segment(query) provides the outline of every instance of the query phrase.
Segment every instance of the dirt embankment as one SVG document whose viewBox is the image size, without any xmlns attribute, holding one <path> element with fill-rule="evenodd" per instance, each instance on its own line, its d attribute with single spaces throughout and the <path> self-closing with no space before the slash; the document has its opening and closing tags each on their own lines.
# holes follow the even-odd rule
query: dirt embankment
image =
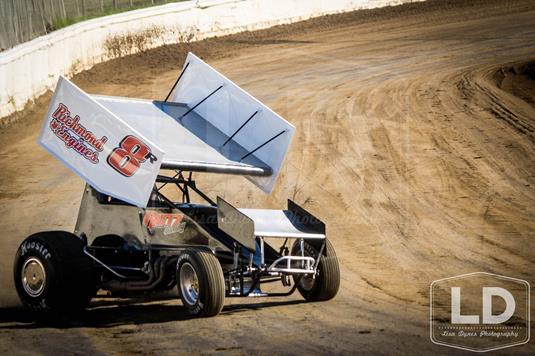
<svg viewBox="0 0 535 356">
<path fill-rule="evenodd" d="M 298 295 L 283 299 L 230 299 L 219 317 L 207 320 L 188 320 L 176 300 L 130 303 L 114 300 L 97 300 L 84 318 L 60 328 L 36 325 L 19 309 L 2 309 L 0 320 L 0 352 L 21 348 L 30 352 L 174 352 L 291 353 L 454 353 L 429 341 L 429 285 L 433 280 L 474 271 L 485 271 L 535 281 L 535 204 L 535 146 L 533 130 L 535 115 L 524 78 L 529 72 L 505 73 L 516 77 L 497 81 L 500 69 L 532 61 L 535 50 L 535 6 L 532 1 L 435 1 L 326 17 L 302 23 L 183 45 L 165 47 L 99 65 L 73 79 L 85 90 L 92 93 L 163 99 L 175 79 L 188 49 L 193 51 L 297 126 L 295 139 L 274 193 L 267 197 L 240 177 L 198 176 L 198 183 L 211 196 L 219 195 L 241 207 L 282 207 L 289 196 L 325 220 L 341 264 L 342 284 L 338 298 L 327 303 L 305 304 Z M 12 256 L 21 239 L 36 230 L 73 229 L 83 182 L 34 144 L 48 100 L 46 96 L 0 133 L 4 149 L 0 155 L 0 225 L 3 229 L 0 244 L 1 306 L 16 304 L 11 277 Z M 514 349 L 519 354 L 534 354 L 532 343 Z"/>
<path fill-rule="evenodd" d="M 535 107 L 535 61 L 530 61 L 528 62 L 524 62 L 514 65 L 501 68 L 494 76 L 497 86 L 501 89 L 510 93 L 534 107 Z"/>
</svg>

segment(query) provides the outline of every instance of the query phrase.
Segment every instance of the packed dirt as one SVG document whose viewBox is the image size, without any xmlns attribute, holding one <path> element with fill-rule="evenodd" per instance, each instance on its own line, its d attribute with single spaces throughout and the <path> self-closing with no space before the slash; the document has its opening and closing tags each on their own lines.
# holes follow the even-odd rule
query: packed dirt
<svg viewBox="0 0 535 356">
<path fill-rule="evenodd" d="M 474 271 L 487 271 L 535 282 L 535 114 L 533 80 L 529 67 L 535 56 L 535 4 L 531 1 L 434 1 L 325 17 L 301 23 L 195 43 L 165 47 L 102 64 L 75 77 L 75 82 L 90 93 L 163 99 L 190 49 L 294 124 L 298 131 L 274 193 L 268 197 L 242 178 L 197 175 L 198 184 L 212 197 L 219 195 L 241 207 L 283 207 L 289 197 L 325 220 L 341 264 L 341 290 L 333 301 L 306 305 L 298 294 L 282 299 L 228 299 L 221 316 L 209 319 L 189 319 L 176 297 L 161 301 L 96 299 L 82 319 L 58 326 L 36 324 L 18 305 L 12 281 L 12 258 L 21 240 L 34 231 L 73 228 L 84 183 L 35 144 L 50 94 L 44 96 L 1 129 L 0 217 L 1 237 L 0 353 L 213 353 L 296 353 L 455 354 L 459 351 L 435 345 L 429 340 L 429 285 L 434 280 Z M 532 342 L 507 351 L 526 355 L 535 353 Z"/>
</svg>

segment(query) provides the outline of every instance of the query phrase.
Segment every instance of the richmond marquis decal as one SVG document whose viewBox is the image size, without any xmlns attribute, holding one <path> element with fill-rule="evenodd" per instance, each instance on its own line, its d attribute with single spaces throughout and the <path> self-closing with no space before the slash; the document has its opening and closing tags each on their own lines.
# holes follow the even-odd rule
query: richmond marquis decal
<svg viewBox="0 0 535 356">
<path fill-rule="evenodd" d="M 49 126 L 52 131 L 58 138 L 64 142 L 67 148 L 72 149 L 93 164 L 99 163 L 99 155 L 108 139 L 105 135 L 100 139 L 82 125 L 80 117 L 77 115 L 73 118 L 67 106 L 62 103 L 60 103 L 52 115 L 52 119 Z"/>
</svg>

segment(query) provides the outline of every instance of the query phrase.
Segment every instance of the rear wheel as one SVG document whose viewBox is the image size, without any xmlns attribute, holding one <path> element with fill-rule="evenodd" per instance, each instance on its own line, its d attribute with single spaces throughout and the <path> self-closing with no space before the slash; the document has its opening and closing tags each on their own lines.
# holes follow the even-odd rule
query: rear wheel
<svg viewBox="0 0 535 356">
<path fill-rule="evenodd" d="M 223 271 L 219 262 L 215 256 L 209 251 L 194 249 L 186 249 L 179 257 L 177 263 L 177 279 L 178 291 L 183 304 L 191 315 L 206 317 L 215 316 L 221 311 L 224 304 L 225 294 L 225 287 Z"/>
<path fill-rule="evenodd" d="M 294 274 L 294 281 L 298 283 L 297 288 L 302 296 L 308 301 L 322 301 L 329 300 L 335 297 L 339 289 L 340 281 L 340 272 L 337 257 L 333 247 L 329 240 L 325 239 L 326 246 L 320 259 L 315 277 L 311 274 L 305 275 L 298 280 L 298 276 Z M 317 259 L 319 251 L 305 240 L 304 243 L 304 255 Z M 301 256 L 301 249 L 299 240 L 296 240 L 292 248 L 292 255 Z"/>
<path fill-rule="evenodd" d="M 18 295 L 24 306 L 39 313 L 50 314 L 64 314 L 82 310 L 88 305 L 95 292 L 95 286 L 91 263 L 83 251 L 84 244 L 77 236 L 66 232 L 56 231 L 54 232 L 43 232 L 32 235 L 23 241 L 16 254 L 14 268 L 14 280 Z"/>
</svg>

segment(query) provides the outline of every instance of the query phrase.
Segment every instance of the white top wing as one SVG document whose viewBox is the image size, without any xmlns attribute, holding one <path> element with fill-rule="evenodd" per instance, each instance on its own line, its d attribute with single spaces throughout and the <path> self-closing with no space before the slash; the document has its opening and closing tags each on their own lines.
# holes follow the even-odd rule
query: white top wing
<svg viewBox="0 0 535 356">
<path fill-rule="evenodd" d="M 269 193 L 273 188 L 295 131 L 295 127 L 274 112 L 269 108 L 190 52 L 185 62 L 182 76 L 170 96 L 172 102 L 185 104 L 190 108 L 196 107 L 193 111 L 222 133 L 228 137 L 232 137 L 236 144 L 242 147 L 270 168 L 271 172 L 268 176 L 248 176 L 248 179 L 264 191 Z M 210 141 L 211 137 L 207 137 L 211 146 L 222 145 L 220 141 Z M 233 160 L 237 159 L 242 164 L 244 160 L 238 155 L 232 156 Z"/>
<path fill-rule="evenodd" d="M 89 95 L 61 76 L 52 101 L 38 142 L 99 191 L 139 206 L 145 207 L 160 168 L 178 169 L 188 171 L 200 171 L 243 175 L 268 194 L 273 188 L 295 130 L 291 124 L 191 53 L 189 53 L 180 76 L 169 96 L 170 101 L 157 101 L 107 96 Z"/>
</svg>

